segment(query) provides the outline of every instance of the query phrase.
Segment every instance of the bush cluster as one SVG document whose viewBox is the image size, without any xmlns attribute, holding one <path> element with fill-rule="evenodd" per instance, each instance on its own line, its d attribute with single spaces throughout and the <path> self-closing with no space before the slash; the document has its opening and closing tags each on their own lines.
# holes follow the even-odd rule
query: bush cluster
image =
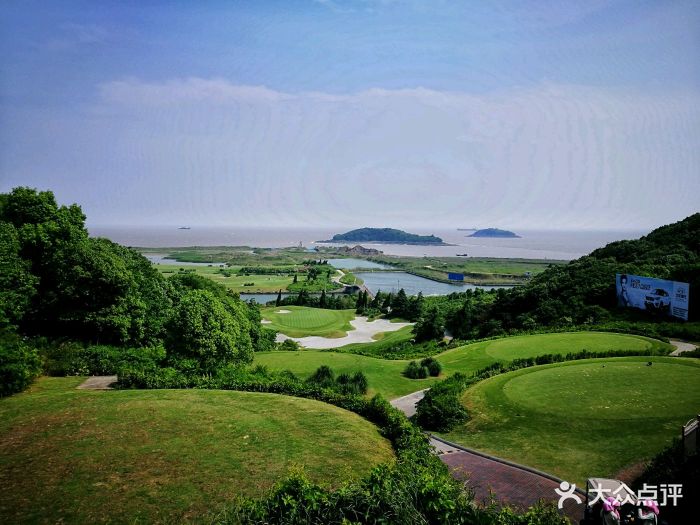
<svg viewBox="0 0 700 525">
<path fill-rule="evenodd" d="M 76 342 L 44 343 L 41 347 L 41 352 L 44 358 L 44 370 L 47 375 L 54 376 L 103 375 L 116 375 L 123 367 L 144 366 L 157 366 L 165 357 L 165 351 L 162 346 L 138 348 L 124 348 L 107 345 L 87 345 Z"/>
<path fill-rule="evenodd" d="M 41 359 L 36 349 L 30 346 L 20 338 L 11 334 L 1 334 L 0 339 L 0 397 L 7 396 L 21 391 L 28 387 L 35 378 L 40 374 L 42 366 Z"/>
<path fill-rule="evenodd" d="M 423 379 L 429 376 L 437 377 L 441 373 L 442 367 L 438 361 L 431 357 L 427 357 L 420 361 L 420 363 L 412 361 L 408 364 L 403 373 L 407 377 L 413 379 Z"/>
<path fill-rule="evenodd" d="M 336 377 L 333 371 L 327 365 L 322 365 L 305 381 L 309 384 L 314 385 L 324 388 L 328 388 L 339 391 L 344 394 L 357 395 L 362 395 L 367 392 L 368 382 L 365 375 L 360 370 L 352 375 L 344 373 Z"/>
</svg>

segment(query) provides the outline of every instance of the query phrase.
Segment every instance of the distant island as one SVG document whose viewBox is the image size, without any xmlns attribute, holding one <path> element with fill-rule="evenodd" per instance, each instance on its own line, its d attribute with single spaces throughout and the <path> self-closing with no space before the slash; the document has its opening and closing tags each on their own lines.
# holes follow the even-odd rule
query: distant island
<svg viewBox="0 0 700 525">
<path fill-rule="evenodd" d="M 520 238 L 520 236 L 511 231 L 503 230 L 495 228 L 488 228 L 482 229 L 476 231 L 467 237 L 498 238 Z"/>
<path fill-rule="evenodd" d="M 431 235 L 418 235 L 391 228 L 360 228 L 344 233 L 334 235 L 332 239 L 318 242 L 323 243 L 350 242 L 370 242 L 421 245 L 446 245 L 441 238 Z"/>
</svg>

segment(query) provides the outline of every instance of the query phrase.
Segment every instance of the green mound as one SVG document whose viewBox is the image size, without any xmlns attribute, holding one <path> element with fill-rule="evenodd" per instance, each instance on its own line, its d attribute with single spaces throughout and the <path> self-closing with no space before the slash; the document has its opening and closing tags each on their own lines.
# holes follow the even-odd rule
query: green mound
<svg viewBox="0 0 700 525">
<path fill-rule="evenodd" d="M 50 522 L 81 523 L 112 522 L 181 522 L 219 512 L 238 495 L 259 496 L 293 468 L 302 467 L 313 480 L 337 486 L 348 479 L 365 475 L 374 465 L 393 459 L 391 447 L 372 424 L 350 412 L 316 401 L 272 394 L 198 390 L 102 391 L 75 390 L 82 378 L 42 378 L 28 391 L 0 401 L 0 517 L 1 523 Z"/>
<path fill-rule="evenodd" d="M 630 357 L 586 360 L 529 368 L 501 375 L 479 383 L 465 392 L 463 401 L 472 418 L 466 424 L 445 435 L 449 440 L 552 473 L 565 479 L 579 484 L 589 477 L 614 477 L 623 469 L 649 458 L 664 448 L 679 431 L 680 426 L 695 415 L 700 405 L 700 364 L 696 360 L 662 357 Z"/>
<path fill-rule="evenodd" d="M 323 337 L 344 337 L 348 331 L 353 329 L 349 321 L 355 318 L 355 312 L 351 310 L 334 310 L 297 306 L 266 307 L 262 311 L 262 318 L 272 323 L 264 325 L 292 337 L 318 336 Z"/>
</svg>

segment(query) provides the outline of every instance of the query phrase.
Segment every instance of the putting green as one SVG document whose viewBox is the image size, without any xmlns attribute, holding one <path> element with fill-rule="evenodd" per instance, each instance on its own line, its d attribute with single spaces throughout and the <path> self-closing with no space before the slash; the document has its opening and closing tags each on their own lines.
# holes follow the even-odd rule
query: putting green
<svg viewBox="0 0 700 525">
<path fill-rule="evenodd" d="M 552 473 L 570 481 L 581 483 L 588 477 L 613 477 L 622 469 L 651 457 L 664 448 L 679 431 L 680 426 L 695 415 L 700 407 L 700 362 L 692 359 L 661 357 L 630 357 L 586 360 L 527 368 L 482 381 L 464 393 L 463 402 L 471 416 L 471 421 L 444 435 L 449 440 Z"/>
<path fill-rule="evenodd" d="M 283 306 L 279 307 L 262 308 L 262 318 L 271 322 L 266 327 L 274 329 L 290 337 L 316 336 L 333 338 L 346 336 L 347 331 L 354 329 L 349 321 L 355 318 L 355 310 L 334 310 L 296 306 Z"/>
</svg>

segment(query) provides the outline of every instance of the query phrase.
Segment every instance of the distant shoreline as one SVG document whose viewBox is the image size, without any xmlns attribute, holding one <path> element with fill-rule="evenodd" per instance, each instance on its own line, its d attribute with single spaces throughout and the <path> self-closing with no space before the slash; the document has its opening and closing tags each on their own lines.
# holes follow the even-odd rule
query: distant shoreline
<svg viewBox="0 0 700 525">
<path fill-rule="evenodd" d="M 338 240 L 321 240 L 319 241 L 314 241 L 315 244 L 333 244 L 346 245 L 349 243 L 370 244 L 383 245 L 389 244 L 394 245 L 429 246 L 457 246 L 459 245 L 442 242 L 417 242 L 395 241 L 369 240 L 358 241 Z"/>
</svg>

